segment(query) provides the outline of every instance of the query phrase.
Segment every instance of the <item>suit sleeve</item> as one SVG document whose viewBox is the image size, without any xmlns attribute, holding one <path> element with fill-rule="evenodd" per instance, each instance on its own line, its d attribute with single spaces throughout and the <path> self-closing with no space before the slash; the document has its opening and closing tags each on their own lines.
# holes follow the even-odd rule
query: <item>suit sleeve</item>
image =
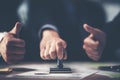
<svg viewBox="0 0 120 80">
<path fill-rule="evenodd" d="M 45 2 L 43 1 L 42 3 L 43 3 L 43 4 L 41 4 L 41 9 L 39 13 L 40 13 L 40 15 L 39 18 L 42 20 L 40 21 L 40 27 L 38 31 L 38 36 L 40 40 L 42 36 L 41 35 L 42 35 L 42 33 L 44 30 L 46 30 L 46 29 L 55 30 L 56 32 L 59 32 L 56 21 L 55 17 L 57 13 L 55 12 L 57 8 L 55 8 L 56 4 L 54 0 L 53 1 L 49 1 L 49 0 L 45 1 Z M 43 5 L 44 4 L 44 5 Z"/>
</svg>

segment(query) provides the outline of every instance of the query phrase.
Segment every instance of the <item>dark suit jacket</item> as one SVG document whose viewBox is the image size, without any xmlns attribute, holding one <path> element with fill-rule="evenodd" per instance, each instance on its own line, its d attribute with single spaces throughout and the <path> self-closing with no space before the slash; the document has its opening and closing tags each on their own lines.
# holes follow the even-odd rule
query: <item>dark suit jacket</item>
<svg viewBox="0 0 120 80">
<path fill-rule="evenodd" d="M 44 24 L 51 24 L 55 25 L 58 29 L 61 37 L 68 42 L 68 54 L 69 60 L 82 60 L 88 59 L 88 58 L 84 52 L 84 51 L 82 48 L 83 40 L 88 34 L 83 29 L 82 25 L 85 23 L 87 23 L 92 26 L 102 29 L 102 26 L 105 22 L 105 16 L 104 12 L 101 7 L 97 4 L 86 0 L 30 0 L 29 9 L 29 13 L 28 24 L 24 27 L 23 27 L 21 32 L 20 33 L 20 37 L 26 41 L 26 52 L 25 59 L 30 60 L 36 60 L 40 59 L 39 54 L 39 43 L 38 32 Z M 18 7 L 21 3 L 21 0 L 11 0 L 13 1 L 6 0 L 2 0 L 0 3 L 0 9 L 2 13 L 2 15 L 0 12 L 0 31 L 7 31 L 11 30 L 16 21 L 20 20 L 19 19 L 17 15 L 17 11 Z M 8 4 L 5 3 L 7 2 Z"/>
<path fill-rule="evenodd" d="M 105 51 L 103 55 L 104 60 L 119 61 L 120 61 L 120 35 L 119 37 L 120 31 L 120 12 L 115 18 L 114 20 L 106 24 L 104 28 L 106 29 L 104 29 L 107 35 L 107 42 Z"/>
<path fill-rule="evenodd" d="M 53 2 L 52 2 L 50 6 L 51 6 L 51 9 L 48 10 L 51 10 L 51 14 L 53 15 L 52 19 L 54 20 L 54 23 L 53 23 L 58 29 L 61 36 L 67 43 L 67 47 L 68 59 L 71 60 L 89 60 L 89 59 L 85 53 L 82 47 L 83 43 L 83 39 L 88 36 L 88 34 L 83 28 L 83 24 L 86 23 L 94 27 L 102 29 L 102 26 L 105 22 L 105 15 L 103 10 L 100 6 L 99 4 L 85 0 L 57 0 Z M 50 4 L 49 2 L 48 6 Z"/>
</svg>

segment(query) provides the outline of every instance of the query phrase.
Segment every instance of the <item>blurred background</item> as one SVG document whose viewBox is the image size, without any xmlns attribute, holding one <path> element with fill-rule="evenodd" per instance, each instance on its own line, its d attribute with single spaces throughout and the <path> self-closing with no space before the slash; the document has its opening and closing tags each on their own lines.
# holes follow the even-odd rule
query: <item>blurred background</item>
<svg viewBox="0 0 120 80">
<path fill-rule="evenodd" d="M 106 13 L 106 21 L 109 22 L 113 20 L 116 15 L 120 12 L 120 0 L 91 0 L 89 1 L 94 1 L 100 3 L 103 7 Z"/>
<path fill-rule="evenodd" d="M 108 22 L 109 23 L 107 26 L 108 27 L 109 27 L 107 30 L 110 35 L 108 35 L 113 37 L 111 38 L 109 38 L 109 42 L 106 43 L 108 44 L 107 47 L 109 47 L 107 52 L 104 53 L 108 53 L 104 56 L 107 57 L 105 58 L 110 57 L 110 54 L 113 53 L 113 57 L 112 55 L 111 58 L 108 60 L 113 60 L 117 59 L 117 61 L 120 61 L 120 42 L 119 44 L 120 38 L 119 36 L 120 32 L 120 23 L 119 25 L 120 21 L 120 16 L 119 18 L 120 12 L 120 0 L 89 0 L 92 1 L 96 2 L 100 3 L 100 4 L 103 8 L 106 14 L 106 22 Z M 110 21 L 115 21 L 113 22 Z M 108 41 L 108 36 L 107 39 Z M 116 49 L 114 48 L 117 47 Z M 113 52 L 111 51 L 114 50 Z M 115 57 L 114 59 L 112 58 Z M 117 22 L 116 20 L 117 18 Z M 110 24 L 109 22 L 111 22 Z"/>
</svg>

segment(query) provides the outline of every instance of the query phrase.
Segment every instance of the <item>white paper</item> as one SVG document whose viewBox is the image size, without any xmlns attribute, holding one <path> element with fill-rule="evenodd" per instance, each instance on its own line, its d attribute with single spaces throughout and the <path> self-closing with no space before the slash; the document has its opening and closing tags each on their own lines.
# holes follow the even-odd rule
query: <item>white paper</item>
<svg viewBox="0 0 120 80">
<path fill-rule="evenodd" d="M 56 79 L 60 80 L 64 79 L 77 80 L 75 79 L 79 80 L 87 77 L 98 72 L 98 70 L 94 70 L 87 67 L 89 66 L 80 65 L 76 64 L 76 65 L 69 64 L 68 66 L 68 64 L 64 64 L 64 67 L 67 68 L 71 68 L 72 72 L 73 73 L 60 73 L 52 74 L 54 73 L 49 73 L 50 69 L 51 68 L 55 68 L 56 66 L 56 64 L 51 64 L 53 63 L 47 64 L 37 64 L 39 63 L 35 64 L 35 63 L 33 64 L 23 64 L 12 66 L 14 68 L 26 68 L 35 69 L 35 71 L 29 71 L 21 73 L 15 74 L 11 74 L 6 77 L 8 77 L 13 78 L 11 77 L 16 78 L 27 78 L 25 79 L 29 78 L 33 78 L 36 79 L 34 78 L 41 79 L 45 79 L 43 80 L 48 79 L 53 79 L 58 80 Z"/>
<path fill-rule="evenodd" d="M 53 74 L 52 72 L 52 74 L 48 72 L 44 71 L 40 71 L 38 70 L 36 71 L 31 71 L 18 74 L 11 75 L 7 76 L 10 77 L 23 78 L 34 78 L 47 79 L 63 79 L 61 78 L 66 79 L 82 79 L 96 73 L 98 71 L 94 70 L 89 70 L 85 71 L 87 70 L 83 71 L 82 71 L 78 73 L 59 73 Z"/>
</svg>

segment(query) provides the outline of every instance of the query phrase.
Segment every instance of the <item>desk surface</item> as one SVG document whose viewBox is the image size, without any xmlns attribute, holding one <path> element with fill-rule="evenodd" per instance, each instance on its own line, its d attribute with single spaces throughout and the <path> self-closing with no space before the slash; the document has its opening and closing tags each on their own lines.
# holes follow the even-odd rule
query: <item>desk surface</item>
<svg viewBox="0 0 120 80">
<path fill-rule="evenodd" d="M 116 72 L 104 71 L 98 70 L 99 65 L 100 66 L 117 65 L 119 64 L 120 66 L 120 63 L 107 62 L 101 63 L 103 62 L 64 62 L 64 67 L 68 67 L 72 69 L 73 73 L 55 74 L 49 74 L 49 70 L 52 66 L 52 68 L 56 67 L 56 63 L 44 62 L 24 62 L 19 64 L 13 65 L 9 65 L 9 67 L 15 69 L 20 69 L 18 70 L 10 72 L 12 73 L 6 74 L 0 74 L 0 79 L 3 78 L 3 80 L 120 80 L 120 73 Z M 41 75 L 35 75 L 32 73 L 38 73 Z M 23 68 L 24 68 L 29 70 L 22 70 Z M 21 72 L 20 70 L 21 68 Z M 1 66 L 2 68 L 2 65 Z"/>
</svg>

